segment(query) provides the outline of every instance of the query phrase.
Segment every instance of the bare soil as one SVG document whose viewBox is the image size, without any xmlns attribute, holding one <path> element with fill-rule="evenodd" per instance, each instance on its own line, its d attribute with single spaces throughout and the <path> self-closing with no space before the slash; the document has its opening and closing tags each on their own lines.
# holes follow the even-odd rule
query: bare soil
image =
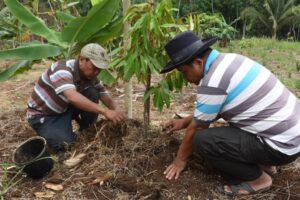
<svg viewBox="0 0 300 200">
<path fill-rule="evenodd" d="M 64 154 L 64 159 L 76 154 L 82 153 L 86 154 L 84 160 L 73 168 L 66 167 L 62 162 L 58 162 L 58 156 L 52 155 L 56 160 L 55 166 L 49 175 L 41 180 L 33 180 L 26 177 L 9 191 L 3 199 L 36 199 L 34 192 L 50 192 L 45 186 L 46 183 L 59 184 L 63 186 L 63 190 L 54 192 L 49 199 L 176 199 L 232 199 L 217 192 L 215 188 L 223 183 L 219 173 L 213 169 L 200 157 L 196 155 L 191 155 L 186 169 L 177 180 L 168 181 L 162 173 L 173 160 L 180 144 L 183 132 L 179 132 L 171 136 L 162 135 L 160 124 L 171 118 L 174 112 L 193 112 L 195 93 L 195 88 L 190 86 L 184 89 L 171 104 L 170 108 L 161 113 L 152 107 L 151 114 L 151 126 L 148 136 L 143 135 L 142 117 L 143 109 L 142 99 L 140 95 L 143 87 L 135 83 L 134 94 L 134 119 L 115 126 L 102 119 L 89 129 L 81 133 L 77 132 L 79 140 Z M 17 80 L 1 83 L 0 88 L 0 106 L 1 110 L 0 123 L 0 163 L 12 163 L 12 153 L 19 144 L 35 134 L 28 124 L 25 118 L 26 101 L 31 92 L 35 78 L 33 75 L 32 80 Z M 256 199 L 286 199 L 295 200 L 300 199 L 300 160 L 279 168 L 279 172 L 274 176 L 272 188 L 265 192 L 249 196 L 232 198 L 249 200 Z M 120 85 L 109 89 L 112 95 L 120 105 L 123 105 L 122 94 L 119 89 L 123 87 Z M 12 176 L 4 173 L 4 167 L 0 165 L 0 190 Z"/>
</svg>

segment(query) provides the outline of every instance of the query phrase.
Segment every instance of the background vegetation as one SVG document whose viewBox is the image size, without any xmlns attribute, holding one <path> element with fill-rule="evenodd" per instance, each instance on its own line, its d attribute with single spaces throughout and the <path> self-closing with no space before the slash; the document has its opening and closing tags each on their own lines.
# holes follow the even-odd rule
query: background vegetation
<svg viewBox="0 0 300 200">
<path fill-rule="evenodd" d="M 0 70 L 0 81 L 4 81 L 25 71 L 31 69 L 32 65 L 46 58 L 53 60 L 73 58 L 77 56 L 80 49 L 85 43 L 96 42 L 104 46 L 109 50 L 111 59 L 111 67 L 109 71 L 102 71 L 99 77 L 105 84 L 112 85 L 119 79 L 128 82 L 133 76 L 145 86 L 144 96 L 145 106 L 144 115 L 145 122 L 149 124 L 150 108 L 150 98 L 152 98 L 153 105 L 160 110 L 165 106 L 169 107 L 174 91 L 178 92 L 186 84 L 178 73 L 174 72 L 163 76 L 157 81 L 151 78 L 157 75 L 168 60 L 163 49 L 164 44 L 173 36 L 182 31 L 189 29 L 194 31 L 201 37 L 218 36 L 222 39 L 215 48 L 228 48 L 228 51 L 244 54 L 257 59 L 264 65 L 270 64 L 274 73 L 291 89 L 299 89 L 300 85 L 298 75 L 300 66 L 298 57 L 300 34 L 300 0 L 229 0 L 225 1 L 217 0 L 128 0 L 132 5 L 127 12 L 123 12 L 122 0 L 49 0 L 45 1 L 35 0 L 4 0 L 0 5 L 0 60 L 13 60 L 12 64 Z M 132 26 L 126 32 L 122 33 L 124 22 Z M 123 43 L 124 39 L 130 41 L 125 49 Z M 274 57 L 278 58 L 275 62 Z"/>
</svg>

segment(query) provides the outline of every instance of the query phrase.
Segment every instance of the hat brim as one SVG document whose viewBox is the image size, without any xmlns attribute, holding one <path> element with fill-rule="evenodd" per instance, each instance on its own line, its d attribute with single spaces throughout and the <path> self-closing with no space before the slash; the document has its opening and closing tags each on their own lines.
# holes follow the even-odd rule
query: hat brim
<svg viewBox="0 0 300 200">
<path fill-rule="evenodd" d="M 108 62 L 103 62 L 105 61 L 101 60 L 90 59 L 90 60 L 93 64 L 95 66 L 100 69 L 107 69 L 108 67 Z"/>
<path fill-rule="evenodd" d="M 171 61 L 167 63 L 165 67 L 160 71 L 160 74 L 163 74 L 169 72 L 182 65 L 189 62 L 190 61 L 194 58 L 196 57 L 194 56 L 200 55 L 212 45 L 218 40 L 219 40 L 219 37 L 210 37 L 208 38 L 202 39 L 203 45 L 199 46 L 194 49 L 191 50 L 190 56 L 189 56 L 184 59 L 179 61 L 180 62 L 175 62 Z"/>
</svg>

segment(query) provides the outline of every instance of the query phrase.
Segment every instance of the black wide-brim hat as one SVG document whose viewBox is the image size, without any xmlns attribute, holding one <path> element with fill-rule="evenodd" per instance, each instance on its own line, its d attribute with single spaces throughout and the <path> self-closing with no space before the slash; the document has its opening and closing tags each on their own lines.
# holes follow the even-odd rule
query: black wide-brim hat
<svg viewBox="0 0 300 200">
<path fill-rule="evenodd" d="M 203 53 L 220 38 L 216 37 L 210 37 L 202 39 L 199 38 L 194 32 L 190 31 L 186 31 L 179 34 L 171 40 L 165 45 L 165 49 L 167 53 L 171 60 L 164 68 L 160 73 L 165 73 L 169 72 L 178 67 L 191 61 L 197 56 L 201 56 L 202 52 Z"/>
</svg>

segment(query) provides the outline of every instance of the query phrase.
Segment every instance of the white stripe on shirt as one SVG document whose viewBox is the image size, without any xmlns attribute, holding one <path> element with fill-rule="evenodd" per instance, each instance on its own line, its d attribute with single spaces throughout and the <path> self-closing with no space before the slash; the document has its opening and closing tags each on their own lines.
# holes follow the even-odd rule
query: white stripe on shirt
<svg viewBox="0 0 300 200">
<path fill-rule="evenodd" d="M 222 61 L 218 66 L 215 71 L 212 75 L 208 83 L 208 86 L 211 87 L 218 87 L 220 80 L 221 82 L 221 77 L 222 77 L 229 66 L 235 58 L 236 56 L 236 54 L 228 54 Z"/>
<path fill-rule="evenodd" d="M 251 125 L 252 126 L 246 126 L 245 129 L 247 130 L 254 129 L 258 131 L 256 132 L 263 132 L 268 129 L 285 120 L 286 119 L 293 113 L 296 102 L 296 98 L 292 95 L 289 95 L 288 101 L 287 102 L 285 106 L 284 106 L 279 110 L 268 118 L 264 119 L 264 121 L 260 121 Z M 269 123 L 266 123 L 267 122 Z"/>
</svg>

